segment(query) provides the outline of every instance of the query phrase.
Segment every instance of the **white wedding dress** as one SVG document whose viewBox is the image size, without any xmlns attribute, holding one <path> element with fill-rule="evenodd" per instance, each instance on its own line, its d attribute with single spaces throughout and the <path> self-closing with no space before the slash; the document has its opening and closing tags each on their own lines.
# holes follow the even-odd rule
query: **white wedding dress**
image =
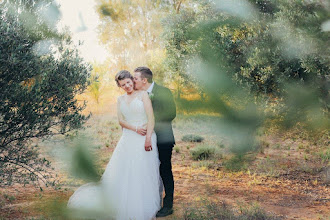
<svg viewBox="0 0 330 220">
<path fill-rule="evenodd" d="M 160 208 L 159 181 L 159 163 L 155 132 L 152 135 L 152 151 L 145 151 L 144 145 L 146 137 L 140 135 L 133 131 L 124 128 L 122 135 L 105 170 L 99 183 L 88 183 L 78 188 L 70 198 L 68 204 L 68 208 L 75 211 L 75 217 L 83 218 L 102 219 L 131 220 L 149 220 L 155 218 L 157 212 Z M 127 122 L 135 126 L 140 126 L 147 123 L 147 117 L 142 100 L 141 93 L 128 104 L 126 94 L 118 98 L 120 112 Z"/>
</svg>

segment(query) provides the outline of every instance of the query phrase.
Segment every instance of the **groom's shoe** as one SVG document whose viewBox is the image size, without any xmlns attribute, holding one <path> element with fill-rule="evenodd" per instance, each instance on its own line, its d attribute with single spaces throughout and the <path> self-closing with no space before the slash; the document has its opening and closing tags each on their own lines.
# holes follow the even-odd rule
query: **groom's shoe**
<svg viewBox="0 0 330 220">
<path fill-rule="evenodd" d="M 156 217 L 164 217 L 172 214 L 173 212 L 173 208 L 169 207 L 162 207 L 158 212 L 156 215 Z"/>
</svg>

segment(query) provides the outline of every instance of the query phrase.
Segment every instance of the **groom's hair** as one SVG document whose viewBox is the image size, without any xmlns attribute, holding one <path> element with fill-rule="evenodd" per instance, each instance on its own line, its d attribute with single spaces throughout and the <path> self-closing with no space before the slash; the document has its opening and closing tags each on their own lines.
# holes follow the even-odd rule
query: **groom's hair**
<svg viewBox="0 0 330 220">
<path fill-rule="evenodd" d="M 147 67 L 138 67 L 133 71 L 135 72 L 139 72 L 141 73 L 141 77 L 144 78 L 146 78 L 150 84 L 151 83 L 152 83 L 153 74 L 151 70 Z"/>
</svg>

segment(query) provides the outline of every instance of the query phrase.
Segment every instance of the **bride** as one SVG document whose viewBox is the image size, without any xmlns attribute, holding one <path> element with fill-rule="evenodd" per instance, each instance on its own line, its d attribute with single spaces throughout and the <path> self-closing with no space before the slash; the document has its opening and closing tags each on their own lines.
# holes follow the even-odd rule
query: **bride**
<svg viewBox="0 0 330 220">
<path fill-rule="evenodd" d="M 156 141 L 156 136 L 154 132 L 154 118 L 152 105 L 147 92 L 134 90 L 133 76 L 125 69 L 116 74 L 116 81 L 118 86 L 123 89 L 126 93 L 117 99 L 117 108 L 119 122 L 123 129 L 121 137 L 105 170 L 99 183 L 88 183 L 78 188 L 70 198 L 68 204 L 68 208 L 75 211 L 75 217 L 84 218 L 110 219 L 125 220 L 147 220 L 154 219 L 157 212 L 160 208 L 159 181 L 159 162 Z"/>
</svg>

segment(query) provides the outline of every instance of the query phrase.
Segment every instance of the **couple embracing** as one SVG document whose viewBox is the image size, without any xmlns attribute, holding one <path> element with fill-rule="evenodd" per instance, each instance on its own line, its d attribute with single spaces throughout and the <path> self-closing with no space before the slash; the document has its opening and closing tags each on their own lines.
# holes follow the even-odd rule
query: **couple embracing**
<svg viewBox="0 0 330 220">
<path fill-rule="evenodd" d="M 94 218 L 98 218 L 97 214 L 101 214 L 100 218 L 122 220 L 148 220 L 169 215 L 173 213 L 173 201 L 174 183 L 171 163 L 172 149 L 175 143 L 171 122 L 176 116 L 176 107 L 170 90 L 154 83 L 152 79 L 153 75 L 152 71 L 146 67 L 139 67 L 134 70 L 134 77 L 126 70 L 120 71 L 116 76 L 116 84 L 127 93 L 117 98 L 117 111 L 119 123 L 123 129 L 122 135 L 105 170 L 99 183 L 88 183 L 78 188 L 70 198 L 68 204 L 69 209 L 76 210 L 79 217 Z M 163 185 L 165 190 L 165 196 L 162 200 Z"/>
</svg>

